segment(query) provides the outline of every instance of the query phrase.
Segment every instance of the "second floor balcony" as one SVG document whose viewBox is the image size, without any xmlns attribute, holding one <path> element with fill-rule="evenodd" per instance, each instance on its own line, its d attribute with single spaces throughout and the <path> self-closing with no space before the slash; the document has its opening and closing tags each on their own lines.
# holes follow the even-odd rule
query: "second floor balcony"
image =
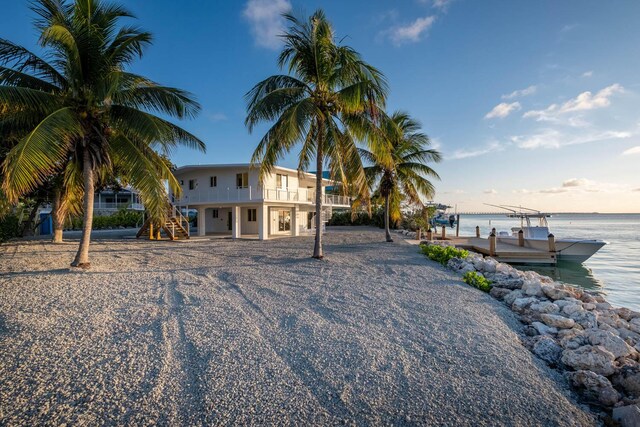
<svg viewBox="0 0 640 427">
<path fill-rule="evenodd" d="M 173 198 L 174 203 L 182 206 L 192 204 L 219 203 L 230 202 L 286 202 L 302 204 L 315 204 L 315 191 L 312 189 L 284 189 L 256 187 L 249 186 L 241 188 L 209 188 L 202 190 L 198 189 L 190 190 L 184 190 L 182 196 Z M 331 194 L 323 194 L 323 204 L 339 207 L 350 207 L 350 197 Z"/>
</svg>

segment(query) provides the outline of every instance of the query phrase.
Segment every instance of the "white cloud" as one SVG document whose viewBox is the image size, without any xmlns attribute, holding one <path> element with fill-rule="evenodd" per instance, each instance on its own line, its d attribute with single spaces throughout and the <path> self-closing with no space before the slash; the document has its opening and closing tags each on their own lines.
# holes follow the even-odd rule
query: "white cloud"
<svg viewBox="0 0 640 427">
<path fill-rule="evenodd" d="M 585 72 L 582 74 L 582 77 L 591 77 L 593 76 L 593 72 L 594 71 L 590 70 Z"/>
<path fill-rule="evenodd" d="M 554 129 L 547 129 L 538 133 L 530 135 L 521 135 L 511 137 L 511 141 L 521 148 L 525 149 L 548 148 L 559 148 L 565 146 L 583 144 L 592 142 L 616 139 L 624 139 L 632 136 L 631 132 L 617 131 L 609 131 L 586 133 L 581 135 L 567 134 Z"/>
<path fill-rule="evenodd" d="M 533 118 L 537 121 L 556 121 L 559 116 L 567 113 L 585 111 L 608 107 L 611 103 L 610 99 L 614 94 L 624 92 L 624 88 L 619 84 L 616 83 L 602 89 L 594 95 L 591 91 L 586 91 L 560 105 L 558 104 L 552 104 L 544 110 L 531 110 L 524 113 L 523 117 L 528 118 Z"/>
<path fill-rule="evenodd" d="M 433 3 L 432 7 L 439 9 L 446 9 L 448 6 L 453 0 L 434 0 Z"/>
<path fill-rule="evenodd" d="M 488 189 L 483 191 L 484 194 L 496 194 L 498 193 L 497 190 L 493 189 Z"/>
<path fill-rule="evenodd" d="M 291 10 L 291 4 L 289 0 L 249 0 L 243 12 L 243 16 L 249 21 L 254 39 L 255 43 L 259 46 L 272 49 L 277 49 L 281 44 L 279 37 L 284 31 L 284 18 L 280 15 Z"/>
<path fill-rule="evenodd" d="M 576 24 L 567 24 L 562 27 L 560 31 L 561 33 L 565 33 L 570 31 L 574 29 L 579 25 Z"/>
<path fill-rule="evenodd" d="M 432 26 L 436 19 L 436 16 L 429 16 L 416 19 L 415 21 L 405 26 L 399 26 L 391 28 L 384 32 L 386 33 L 394 44 L 399 45 L 408 42 L 415 42 L 419 41 L 424 33 Z"/>
<path fill-rule="evenodd" d="M 485 115 L 485 119 L 500 118 L 504 118 L 508 116 L 511 112 L 516 111 L 521 109 L 521 106 L 519 102 L 515 102 L 511 103 L 501 103 L 495 106 L 490 112 Z"/>
<path fill-rule="evenodd" d="M 589 180 L 584 178 L 580 179 L 575 178 L 571 178 L 571 179 L 566 180 L 562 183 L 562 187 L 566 188 L 569 187 L 583 187 L 592 183 L 593 182 Z"/>
<path fill-rule="evenodd" d="M 511 94 L 502 95 L 501 99 L 513 99 L 518 97 L 522 97 L 534 94 L 537 90 L 537 86 L 536 85 L 532 85 L 524 89 L 518 90 L 516 90 L 510 93 Z"/>
<path fill-rule="evenodd" d="M 621 154 L 626 155 L 640 154 L 640 146 L 634 146 L 636 147 L 632 147 L 626 150 Z"/>
<path fill-rule="evenodd" d="M 565 188 L 560 188 L 554 187 L 552 188 L 539 190 L 539 193 L 546 194 L 555 194 L 564 193 L 568 191 L 570 191 L 569 190 Z"/>
<path fill-rule="evenodd" d="M 493 142 L 483 148 L 477 149 L 460 149 L 455 151 L 452 155 L 448 156 L 447 155 L 447 159 L 455 160 L 476 157 L 480 156 L 494 152 L 498 152 L 504 150 L 504 148 L 499 142 Z"/>
<path fill-rule="evenodd" d="M 218 112 L 216 113 L 208 113 L 206 116 L 208 119 L 214 122 L 227 121 L 228 119 L 228 117 L 223 113 Z"/>
</svg>

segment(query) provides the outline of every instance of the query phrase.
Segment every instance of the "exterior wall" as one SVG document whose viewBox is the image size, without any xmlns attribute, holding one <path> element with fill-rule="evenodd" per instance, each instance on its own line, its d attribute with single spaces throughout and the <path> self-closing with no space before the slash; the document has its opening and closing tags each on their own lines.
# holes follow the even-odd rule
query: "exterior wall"
<svg viewBox="0 0 640 427">
<path fill-rule="evenodd" d="M 208 233 L 231 233 L 228 227 L 228 217 L 230 211 L 231 213 L 231 208 L 216 208 L 214 209 L 218 209 L 218 218 L 213 218 L 213 208 L 206 208 L 205 211 L 205 231 Z"/>
<path fill-rule="evenodd" d="M 242 219 L 241 217 L 241 226 L 240 230 L 242 235 L 253 234 L 258 234 L 258 220 L 257 215 L 258 207 L 249 206 L 251 207 L 243 207 L 241 210 Z M 256 221 L 248 221 L 248 213 L 249 209 L 256 209 Z"/>
</svg>

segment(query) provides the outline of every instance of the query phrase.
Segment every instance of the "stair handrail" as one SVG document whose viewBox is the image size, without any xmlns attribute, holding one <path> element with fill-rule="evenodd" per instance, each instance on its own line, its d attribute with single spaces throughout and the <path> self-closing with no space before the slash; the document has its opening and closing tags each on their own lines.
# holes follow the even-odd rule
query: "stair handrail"
<svg viewBox="0 0 640 427">
<path fill-rule="evenodd" d="M 186 230 L 187 234 L 187 236 L 190 236 L 190 225 L 188 219 L 183 216 L 179 209 L 175 205 L 171 204 L 171 212 L 170 212 L 179 222 L 182 227 Z M 186 226 L 184 225 L 182 224 L 186 224 Z"/>
</svg>

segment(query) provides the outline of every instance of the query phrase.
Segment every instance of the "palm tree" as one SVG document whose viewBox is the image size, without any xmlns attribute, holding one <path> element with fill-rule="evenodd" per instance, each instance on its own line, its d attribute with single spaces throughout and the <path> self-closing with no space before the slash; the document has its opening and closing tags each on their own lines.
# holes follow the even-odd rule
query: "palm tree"
<svg viewBox="0 0 640 427">
<path fill-rule="evenodd" d="M 126 172 L 132 184 L 140 191 L 146 207 L 154 218 L 166 217 L 168 200 L 164 181 L 175 191 L 181 191 L 177 181 L 156 150 L 167 152 L 180 144 L 204 151 L 205 146 L 198 138 L 172 123 L 159 117 L 155 113 L 181 119 L 195 116 L 200 108 L 190 93 L 181 90 L 160 85 L 144 77 L 127 71 L 132 62 L 141 56 L 152 40 L 151 34 L 132 26 L 120 25 L 121 19 L 134 17 L 123 7 L 100 0 L 37 0 L 31 7 L 37 16 L 36 27 L 40 34 L 40 44 L 46 52 L 46 60 L 7 40 L 0 39 L 0 106 L 8 106 L 7 113 L 0 116 L 0 138 L 9 127 L 23 136 L 8 154 L 3 165 L 2 190 L 10 201 L 15 201 L 22 195 L 37 187 L 53 174 L 59 173 L 70 179 L 79 178 L 84 192 L 82 238 L 72 266 L 89 267 L 88 253 L 93 216 L 94 189 L 98 180 L 116 167 Z"/>
<path fill-rule="evenodd" d="M 298 171 L 306 171 L 314 156 L 316 164 L 315 224 L 316 230 L 313 258 L 323 259 L 321 226 L 322 198 L 321 192 L 323 168 L 328 163 L 331 178 L 359 189 L 366 189 L 366 181 L 361 161 L 357 151 L 356 140 L 364 136 L 371 118 L 375 118 L 386 97 L 387 86 L 382 73 L 362 60 L 359 54 L 350 47 L 336 43 L 333 28 L 322 11 L 318 10 L 307 20 L 301 20 L 289 14 L 284 15 L 291 25 L 283 36 L 284 46 L 277 63 L 281 69 L 286 69 L 288 74 L 271 76 L 257 84 L 247 94 L 248 114 L 245 122 L 250 132 L 262 121 L 275 122 L 260 141 L 252 157 L 252 164 L 259 164 L 261 180 L 272 171 L 276 163 L 297 144 L 301 144 L 298 162 Z"/>
<path fill-rule="evenodd" d="M 384 205 L 385 233 L 387 242 L 392 242 L 389 228 L 390 218 L 395 221 L 401 218 L 401 203 L 405 200 L 412 204 L 423 206 L 420 196 L 428 198 L 433 197 L 435 190 L 429 178 L 439 179 L 438 174 L 427 164 L 431 162 L 437 162 L 441 161 L 441 155 L 437 150 L 429 148 L 430 141 L 426 134 L 420 132 L 421 124 L 405 112 L 397 111 L 380 123 L 380 133 L 386 141 L 389 152 L 382 155 L 380 151 L 368 151 L 364 149 L 359 150 L 362 156 L 370 165 L 365 168 L 366 175 L 371 186 L 376 187 L 374 193 L 384 199 Z M 377 144 L 378 148 L 386 145 Z"/>
</svg>

